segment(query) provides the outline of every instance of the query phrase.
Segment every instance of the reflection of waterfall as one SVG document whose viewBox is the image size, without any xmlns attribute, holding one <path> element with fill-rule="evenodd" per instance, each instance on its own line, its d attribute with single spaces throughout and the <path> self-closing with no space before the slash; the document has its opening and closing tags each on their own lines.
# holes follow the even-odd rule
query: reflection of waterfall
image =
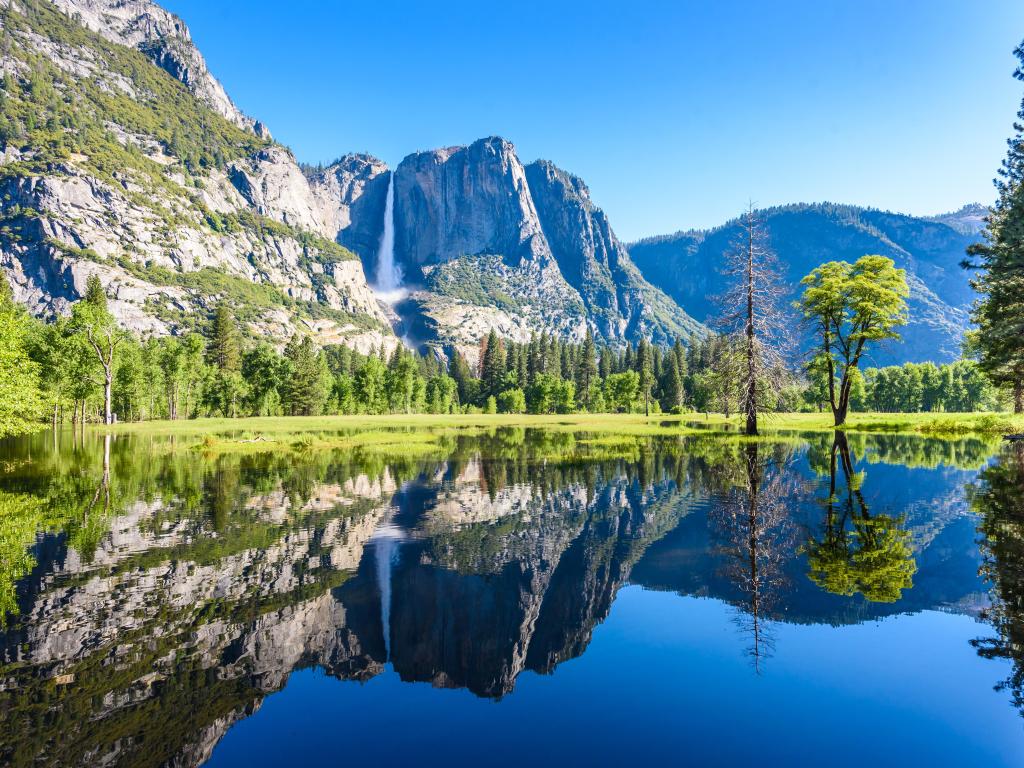
<svg viewBox="0 0 1024 768">
<path fill-rule="evenodd" d="M 378 250 L 375 291 L 381 300 L 392 305 L 402 300 L 407 294 L 406 289 L 402 287 L 402 269 L 395 261 L 394 250 L 394 172 L 390 174 L 386 199 L 383 229 Z"/>
<path fill-rule="evenodd" d="M 399 545 L 406 536 L 401 529 L 389 523 L 385 523 L 375 531 L 371 540 L 375 547 L 376 573 L 381 602 L 381 620 L 385 646 L 386 659 L 390 659 L 390 644 L 391 582 L 392 568 L 397 558 Z"/>
</svg>

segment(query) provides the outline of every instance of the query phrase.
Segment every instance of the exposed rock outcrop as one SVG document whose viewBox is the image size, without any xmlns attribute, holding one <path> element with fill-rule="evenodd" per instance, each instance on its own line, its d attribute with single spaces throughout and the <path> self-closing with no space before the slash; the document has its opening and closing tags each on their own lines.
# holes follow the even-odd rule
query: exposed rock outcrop
<svg viewBox="0 0 1024 768">
<path fill-rule="evenodd" d="M 43 65 L 50 86 L 76 100 L 73 119 L 84 127 L 67 135 L 72 150 L 50 147 L 27 126 L 19 125 L 18 138 L 7 138 L 0 161 L 5 168 L 0 185 L 0 263 L 18 299 L 42 317 L 65 312 L 82 294 L 88 275 L 98 274 L 111 298 L 111 310 L 123 326 L 145 335 L 175 333 L 202 328 L 214 302 L 227 298 L 252 333 L 281 344 L 295 332 L 314 333 L 322 343 L 343 343 L 364 351 L 398 346 L 389 319 L 369 287 L 357 256 L 335 243 L 359 192 L 348 191 L 328 211 L 287 148 L 274 144 L 237 111 L 208 70 L 180 19 L 146 0 L 59 0 L 55 7 L 45 0 L 11 3 L 4 22 L 8 43 L 0 59 L 2 71 L 15 73 L 17 109 L 39 111 L 39 123 L 69 121 L 70 116 L 46 116 L 60 102 L 36 100 L 35 92 L 26 86 L 30 71 Z M 149 69 L 141 57 L 118 46 L 138 49 L 164 70 Z M 168 78 L 184 82 L 194 98 Z"/>
<path fill-rule="evenodd" d="M 666 296 L 645 282 L 612 232 L 605 216 L 592 202 L 583 182 L 543 162 L 524 168 L 510 142 L 493 136 L 468 145 L 412 154 L 395 170 L 395 216 L 396 256 L 408 279 L 419 289 L 412 297 L 434 335 L 443 343 L 452 343 L 471 357 L 480 337 L 493 328 L 506 337 L 524 342 L 532 332 L 545 331 L 576 341 L 582 339 L 589 324 L 603 342 L 617 344 L 644 336 L 662 344 L 701 328 Z"/>
<path fill-rule="evenodd" d="M 88 28 L 114 43 L 139 50 L 170 75 L 184 84 L 201 101 L 218 114 L 236 125 L 250 130 L 264 138 L 270 138 L 270 133 L 263 124 L 242 114 L 230 99 L 220 82 L 209 72 L 205 60 L 192 41 L 189 29 L 180 18 L 149 0 L 52 0 L 58 8 Z"/>
<path fill-rule="evenodd" d="M 703 329 L 662 292 L 648 283 L 630 259 L 628 252 L 615 235 L 604 212 L 594 204 L 584 180 L 558 168 L 548 161 L 537 161 L 526 166 L 526 174 L 548 243 L 565 279 L 580 293 L 599 336 L 609 339 L 635 339 L 643 337 L 668 345 L 677 337 L 685 338 L 691 333 L 702 333 Z"/>
</svg>

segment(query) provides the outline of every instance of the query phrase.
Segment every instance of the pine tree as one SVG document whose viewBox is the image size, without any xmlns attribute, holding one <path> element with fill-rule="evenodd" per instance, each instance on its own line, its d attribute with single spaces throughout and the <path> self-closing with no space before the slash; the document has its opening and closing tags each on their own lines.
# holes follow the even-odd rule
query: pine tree
<svg viewBox="0 0 1024 768">
<path fill-rule="evenodd" d="M 217 304 L 211 325 L 208 340 L 208 361 L 222 372 L 236 372 L 240 370 L 241 363 L 240 336 L 236 321 L 232 312 L 226 301 L 222 300 Z"/>
<path fill-rule="evenodd" d="M 485 343 L 481 366 L 481 384 L 483 397 L 496 396 L 502 391 L 506 369 L 506 356 L 503 342 L 492 328 Z"/>
<path fill-rule="evenodd" d="M 669 354 L 661 379 L 662 405 L 665 410 L 672 411 L 683 406 L 684 398 L 684 391 L 682 378 L 680 374 L 678 359 L 675 354 Z"/>
<path fill-rule="evenodd" d="M 468 364 L 458 350 L 454 348 L 449 361 L 449 376 L 455 380 L 460 403 L 467 405 L 474 402 L 478 393 L 478 382 L 473 378 Z"/>
<path fill-rule="evenodd" d="M 290 374 L 284 385 L 284 398 L 289 412 L 294 415 L 317 415 L 321 413 L 328 396 L 329 373 L 324 357 L 319 354 L 312 339 L 306 335 L 301 338 L 296 333 L 285 348 L 285 356 L 290 364 Z"/>
<path fill-rule="evenodd" d="M 1015 413 L 1024 413 L 1024 343 L 1021 338 L 1024 325 L 1024 198 L 1024 100 L 1014 127 L 1015 133 L 1008 141 L 1009 148 L 995 183 L 998 193 L 996 204 L 990 209 L 984 234 L 986 242 L 971 246 L 967 252 L 978 260 L 964 265 L 980 270 L 972 285 L 981 295 L 971 315 L 979 328 L 972 341 L 980 353 L 980 366 L 995 385 L 1011 387 Z M 1014 73 L 1016 80 L 1024 81 L 1024 42 L 1013 51 L 1020 63 Z"/>
<path fill-rule="evenodd" d="M 86 290 L 82 300 L 98 311 L 104 312 L 108 312 L 108 299 L 99 277 L 95 274 L 91 274 L 87 279 L 86 286 Z"/>
<path fill-rule="evenodd" d="M 596 357 L 596 352 L 592 330 L 588 325 L 586 335 L 577 364 L 577 371 L 576 375 L 577 389 L 581 404 L 586 408 L 590 407 L 590 396 L 591 384 L 598 372 Z M 602 354 L 602 363 L 605 358 Z"/>
<path fill-rule="evenodd" d="M 535 382 L 536 376 L 543 372 L 543 359 L 541 351 L 541 344 L 546 342 L 546 338 L 538 339 L 534 333 L 531 333 L 528 356 L 528 384 L 531 385 Z"/>
<path fill-rule="evenodd" d="M 639 376 L 640 395 L 644 403 L 645 415 L 650 416 L 650 405 L 651 391 L 654 381 L 652 365 L 652 357 L 650 345 L 642 336 L 637 346 L 635 363 L 637 372 Z"/>
</svg>

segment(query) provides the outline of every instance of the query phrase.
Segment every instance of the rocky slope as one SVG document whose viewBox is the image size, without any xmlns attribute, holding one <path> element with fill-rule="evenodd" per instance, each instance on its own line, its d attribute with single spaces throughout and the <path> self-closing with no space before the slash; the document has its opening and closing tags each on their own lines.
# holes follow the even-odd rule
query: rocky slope
<svg viewBox="0 0 1024 768">
<path fill-rule="evenodd" d="M 850 206 L 821 204 L 784 206 L 760 211 L 772 246 L 784 266 L 791 297 L 797 297 L 800 279 L 818 265 L 829 260 L 855 260 L 863 254 L 880 254 L 893 258 L 898 267 L 906 269 L 911 290 L 909 323 L 902 331 L 903 341 L 886 345 L 872 353 L 872 366 L 909 361 L 950 361 L 960 356 L 960 345 L 969 321 L 969 308 L 973 298 L 966 272 L 958 266 L 968 245 L 977 240 L 982 212 L 979 206 L 969 206 L 953 214 L 926 219 Z M 711 321 L 717 310 L 713 298 L 724 290 L 724 279 L 717 269 L 740 231 L 736 221 L 708 231 L 687 231 L 630 244 L 629 253 L 649 281 L 662 288 L 700 321 Z"/>
<path fill-rule="evenodd" d="M 336 242 L 364 188 L 357 161 L 348 158 L 335 169 L 334 182 L 309 183 L 289 150 L 272 142 L 263 126 L 240 113 L 208 70 L 182 22 L 151 2 L 103 0 L 5 0 L 0 3 L 4 92 L 0 114 L 0 264 L 20 300 L 39 316 L 63 312 L 82 294 L 87 276 L 98 273 L 111 296 L 111 310 L 128 328 L 145 333 L 169 333 L 203 326 L 213 302 L 226 297 L 252 332 L 281 341 L 296 331 L 315 333 L 324 342 L 342 342 L 361 349 L 398 344 L 354 254 Z"/>
<path fill-rule="evenodd" d="M 407 335 L 443 348 L 454 345 L 471 354 L 491 328 L 520 341 L 541 330 L 579 341 L 590 325 L 599 339 L 615 344 L 645 336 L 663 343 L 702 329 L 666 296 L 645 282 L 580 181 L 544 162 L 524 168 L 510 143 L 499 138 L 408 156 L 393 173 L 379 159 L 347 154 L 328 167 L 304 172 L 287 148 L 274 143 L 264 125 L 241 113 L 209 70 L 182 20 L 147 0 L 0 0 L 5 93 L 0 114 L 0 265 L 20 301 L 41 317 L 65 312 L 82 293 L 88 275 L 98 274 L 110 294 L 112 311 L 127 328 L 146 334 L 176 333 L 203 327 L 216 300 L 229 299 L 251 334 L 281 341 L 297 331 L 361 349 L 399 344 L 390 326 L 400 318 L 375 298 L 365 276 L 375 272 L 389 182 L 395 184 L 396 259 L 412 282 L 412 298 L 398 307 Z"/>
</svg>

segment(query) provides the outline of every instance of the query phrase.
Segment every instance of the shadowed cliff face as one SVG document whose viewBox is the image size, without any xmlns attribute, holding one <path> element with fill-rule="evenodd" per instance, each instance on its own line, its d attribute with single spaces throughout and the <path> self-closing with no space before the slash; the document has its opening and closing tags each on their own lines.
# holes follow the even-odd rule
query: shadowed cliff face
<svg viewBox="0 0 1024 768">
<path fill-rule="evenodd" d="M 492 435 L 458 436 L 421 460 L 337 453 L 207 457 L 189 452 L 153 453 L 133 439 L 63 442 L 31 437 L 0 455 L 0 604 L 7 616 L 0 630 L 0 759 L 11 765 L 199 765 L 234 724 L 253 713 L 298 670 L 315 667 L 340 680 L 365 681 L 384 673 L 497 699 L 513 694 L 523 672 L 550 674 L 562 662 L 584 655 L 624 584 L 714 598 L 734 605 L 742 629 L 752 622 L 759 656 L 774 622 L 844 624 L 933 608 L 976 615 L 984 603 L 975 528 L 962 490 L 994 450 L 982 443 L 856 436 L 834 446 L 821 437 L 759 448 L 720 439 L 641 440 L 618 456 L 569 434 L 507 428 Z M 1016 617 L 1002 611 L 1000 632 L 1016 632 Z M 999 551 L 993 550 L 993 568 L 1017 568 Z"/>
<path fill-rule="evenodd" d="M 537 161 L 526 166 L 526 174 L 548 242 L 565 278 L 581 295 L 599 335 L 611 339 L 619 338 L 634 339 L 642 336 L 658 343 L 670 343 L 677 337 L 687 338 L 690 333 L 701 333 L 703 329 L 684 312 L 666 295 L 645 280 L 612 230 L 607 215 L 591 201 L 589 190 L 583 181 L 546 161 Z"/>
</svg>

